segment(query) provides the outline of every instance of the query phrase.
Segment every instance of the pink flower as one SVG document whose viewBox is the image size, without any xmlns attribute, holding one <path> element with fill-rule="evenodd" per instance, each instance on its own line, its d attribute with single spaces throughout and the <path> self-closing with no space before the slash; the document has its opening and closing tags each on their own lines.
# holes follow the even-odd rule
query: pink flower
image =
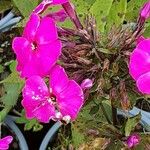
<svg viewBox="0 0 150 150">
<path fill-rule="evenodd" d="M 36 118 L 41 122 L 48 123 L 50 119 L 57 120 L 63 120 L 67 122 L 76 118 L 79 111 L 83 103 L 83 92 L 80 86 L 73 80 L 69 80 L 67 75 L 62 67 L 58 66 L 55 66 L 51 71 L 49 78 L 50 79 L 49 84 L 49 88 L 48 88 L 43 79 L 39 76 L 33 76 L 28 79 L 27 80 L 25 86 L 23 90 L 23 99 L 22 104 L 25 108 L 26 116 L 29 119 Z"/>
<path fill-rule="evenodd" d="M 33 75 L 37 75 L 42 76 L 46 76 L 52 67 L 56 62 L 61 52 L 61 48 L 62 46 L 60 40 L 58 40 L 57 30 L 54 21 L 49 17 L 45 17 L 41 19 L 40 18 L 37 14 L 32 14 L 28 22 L 27 23 L 23 33 L 22 37 L 18 37 L 14 38 L 12 45 L 13 49 L 16 54 L 18 63 L 17 70 L 21 73 L 21 77 L 29 77 Z"/>
<path fill-rule="evenodd" d="M 0 140 L 0 150 L 5 150 L 9 149 L 9 144 L 13 141 L 13 137 L 11 136 L 7 136 L 1 139 Z"/>
<path fill-rule="evenodd" d="M 149 18 L 150 16 L 150 1 L 148 1 L 148 2 L 144 4 L 144 5 L 141 9 L 140 13 L 140 17 L 141 17 L 145 20 Z"/>
<path fill-rule="evenodd" d="M 34 9 L 36 10 L 33 10 L 34 13 L 39 14 L 43 12 L 49 5 L 56 5 L 65 3 L 69 1 L 70 0 L 44 0 Z"/>
<path fill-rule="evenodd" d="M 128 148 L 132 148 L 138 145 L 140 141 L 140 136 L 136 134 L 133 134 L 129 136 L 126 142 L 126 143 L 128 147 Z"/>
<path fill-rule="evenodd" d="M 140 91 L 145 94 L 150 94 L 150 74 L 149 76 L 150 72 L 150 39 L 144 39 L 140 42 L 139 43 L 136 48 L 131 55 L 130 59 L 129 68 L 130 75 L 136 80 L 136 83 L 139 90 Z"/>
</svg>

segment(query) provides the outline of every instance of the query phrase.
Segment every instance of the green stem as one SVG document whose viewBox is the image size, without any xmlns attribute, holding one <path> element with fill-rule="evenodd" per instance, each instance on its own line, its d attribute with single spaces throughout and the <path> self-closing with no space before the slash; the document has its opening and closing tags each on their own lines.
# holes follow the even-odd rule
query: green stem
<svg viewBox="0 0 150 150">
<path fill-rule="evenodd" d="M 0 123 L 3 122 L 3 121 L 7 115 L 10 110 L 11 110 L 12 106 L 7 106 L 1 111 L 0 112 Z"/>
<path fill-rule="evenodd" d="M 112 106 L 112 118 L 113 124 L 115 127 L 118 123 L 117 114 L 117 109 Z"/>
</svg>

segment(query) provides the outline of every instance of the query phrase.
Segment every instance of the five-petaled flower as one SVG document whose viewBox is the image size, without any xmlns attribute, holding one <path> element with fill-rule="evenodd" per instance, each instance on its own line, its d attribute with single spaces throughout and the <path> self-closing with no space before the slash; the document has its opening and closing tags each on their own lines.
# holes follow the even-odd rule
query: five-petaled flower
<svg viewBox="0 0 150 150">
<path fill-rule="evenodd" d="M 7 136 L 1 139 L 0 140 L 0 150 L 5 150 L 9 149 L 9 144 L 13 141 L 13 137 L 11 136 Z"/>
<path fill-rule="evenodd" d="M 17 68 L 17 70 L 21 73 L 21 77 L 30 77 L 33 75 L 38 75 L 43 77 L 47 75 L 54 64 L 55 64 L 61 53 L 61 46 L 62 48 L 61 42 L 58 38 L 57 30 L 56 27 L 55 23 L 53 19 L 49 17 L 45 17 L 41 19 L 38 15 L 33 13 L 30 17 L 29 21 L 27 23 L 23 33 L 22 37 L 18 37 L 14 38 L 12 45 L 13 49 L 16 54 L 18 63 Z"/>
<path fill-rule="evenodd" d="M 27 79 L 25 86 L 23 90 L 23 99 L 22 104 L 24 108 L 26 113 L 26 117 L 29 119 L 35 118 L 44 123 L 48 123 L 50 119 L 57 120 L 62 120 L 66 122 L 66 123 L 72 120 L 72 121 L 76 118 L 79 111 L 83 103 L 84 96 L 81 87 L 73 80 L 69 80 L 68 77 L 63 68 L 57 65 L 53 67 L 50 73 L 49 80 L 50 78 L 49 84 L 49 88 L 48 88 L 43 79 L 39 76 L 33 76 Z"/>
<path fill-rule="evenodd" d="M 137 45 L 135 49 L 132 53 L 130 59 L 129 68 L 129 72 L 130 74 L 136 81 L 137 86 L 139 90 L 140 91 L 145 94 L 150 94 L 150 39 L 142 39 Z"/>
</svg>

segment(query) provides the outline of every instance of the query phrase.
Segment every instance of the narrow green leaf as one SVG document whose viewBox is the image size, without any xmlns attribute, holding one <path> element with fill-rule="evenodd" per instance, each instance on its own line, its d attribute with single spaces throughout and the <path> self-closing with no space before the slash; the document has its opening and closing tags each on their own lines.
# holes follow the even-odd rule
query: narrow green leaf
<svg viewBox="0 0 150 150">
<path fill-rule="evenodd" d="M 141 118 L 141 114 L 139 112 L 139 114 L 133 117 L 129 118 L 128 119 L 125 126 L 125 136 L 129 136 L 130 134 L 134 129 L 138 123 L 139 123 Z"/>
<path fill-rule="evenodd" d="M 0 13 L 4 13 L 4 12 L 12 7 L 11 1 L 9 0 L 1 0 L 0 3 Z"/>
<path fill-rule="evenodd" d="M 125 17 L 127 6 L 127 0 L 115 0 L 113 3 L 109 13 L 107 21 L 107 25 L 106 28 L 107 26 L 107 31 L 109 31 L 112 26 L 115 25 L 117 27 L 123 23 Z"/>
<path fill-rule="evenodd" d="M 22 85 L 23 84 L 15 83 L 5 83 L 4 86 L 6 93 L 1 99 L 2 102 L 7 106 L 14 106 L 16 103 L 20 93 L 21 93 Z"/>
<path fill-rule="evenodd" d="M 78 130 L 75 126 L 72 125 L 72 141 L 73 143 L 76 148 L 84 142 L 84 135 L 80 132 Z"/>
<path fill-rule="evenodd" d="M 38 0 L 12 0 L 14 5 L 20 12 L 24 17 L 28 17 L 36 6 L 38 5 Z"/>
<path fill-rule="evenodd" d="M 111 8 L 113 0 L 104 0 L 106 1 L 102 0 L 96 0 L 95 2 L 90 9 L 90 13 L 94 15 L 96 19 L 99 31 L 104 32 L 104 30 L 107 20 L 107 18 Z"/>
<path fill-rule="evenodd" d="M 31 119 L 33 120 L 29 120 L 25 125 L 24 130 L 31 130 L 33 128 L 37 121 L 35 120 L 37 119 Z"/>
<path fill-rule="evenodd" d="M 0 73 L 2 73 L 4 69 L 2 65 L 0 65 Z"/>
<path fill-rule="evenodd" d="M 147 0 L 130 0 L 128 3 L 126 16 L 126 20 L 128 21 L 132 21 L 132 22 L 137 20 L 138 15 L 140 10 L 140 6 L 141 8 L 142 6 L 146 1 L 147 3 Z"/>
</svg>

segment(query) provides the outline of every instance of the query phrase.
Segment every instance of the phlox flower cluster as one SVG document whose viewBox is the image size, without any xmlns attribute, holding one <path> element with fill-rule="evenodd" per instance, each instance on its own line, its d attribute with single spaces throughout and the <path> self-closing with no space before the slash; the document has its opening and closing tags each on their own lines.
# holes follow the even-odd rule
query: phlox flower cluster
<svg viewBox="0 0 150 150">
<path fill-rule="evenodd" d="M 47 6 L 60 4 L 68 2 L 68 0 L 43 0 L 43 2 L 37 6 L 31 15 L 24 29 L 23 33 L 21 37 L 15 37 L 13 41 L 12 48 L 16 55 L 17 61 L 17 71 L 20 72 L 21 77 L 26 79 L 25 85 L 22 92 L 23 96 L 22 104 L 25 110 L 26 116 L 29 120 L 35 118 L 39 121 L 44 123 L 48 123 L 52 119 L 56 121 L 58 120 L 63 121 L 67 123 L 76 119 L 78 113 L 83 104 L 84 98 L 83 90 L 77 82 L 69 79 L 65 71 L 61 66 L 57 65 L 57 60 L 58 60 L 62 50 L 62 44 L 58 36 L 56 24 L 54 17 L 54 15 L 50 15 L 42 17 L 40 17 L 40 13 L 44 11 Z M 44 79 L 46 76 L 48 79 L 48 86 Z M 89 87 L 89 85 L 82 84 L 83 88 Z"/>
</svg>

